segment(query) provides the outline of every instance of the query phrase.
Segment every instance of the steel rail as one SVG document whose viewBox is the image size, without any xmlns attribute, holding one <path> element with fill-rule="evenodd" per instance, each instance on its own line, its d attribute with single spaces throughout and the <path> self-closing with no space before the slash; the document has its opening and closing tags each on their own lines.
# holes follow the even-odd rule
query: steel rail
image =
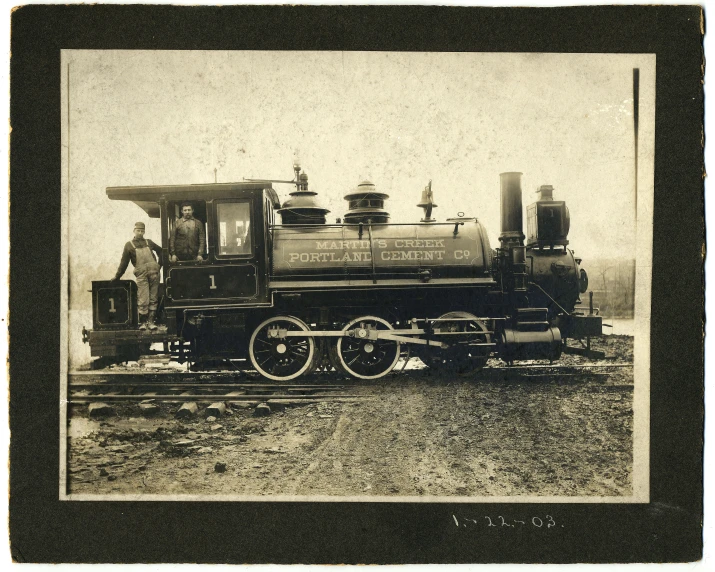
<svg viewBox="0 0 715 572">
<path fill-rule="evenodd" d="M 69 388 L 125 387 L 135 387 L 139 386 L 148 387 L 152 387 L 175 388 L 179 389 L 198 388 L 209 390 L 214 389 L 220 390 L 225 389 L 236 389 L 241 388 L 261 390 L 271 390 L 276 389 L 292 391 L 314 391 L 340 389 L 346 384 L 302 385 L 298 386 L 275 384 L 253 384 L 237 383 L 233 384 L 229 383 L 214 384 L 208 383 L 173 383 L 165 381 L 140 381 L 136 382 L 124 381 L 82 381 L 78 382 L 70 382 Z"/>
<path fill-rule="evenodd" d="M 572 365 L 564 364 L 553 365 L 549 364 L 526 364 L 511 366 L 486 366 L 483 370 L 506 370 L 529 369 L 584 369 L 607 368 L 624 368 L 633 367 L 633 363 L 624 363 L 602 364 L 588 363 L 586 364 L 576 364 Z"/>
<path fill-rule="evenodd" d="M 192 395 L 126 395 L 97 394 L 93 395 L 70 395 L 67 400 L 71 404 L 94 402 L 121 402 L 125 401 L 156 402 L 230 402 L 249 401 L 268 402 L 276 400 L 301 401 L 312 400 L 323 400 L 337 398 L 344 398 L 359 399 L 363 396 L 346 394 L 322 395 L 308 395 L 276 394 L 267 395 L 263 394 L 225 395 L 202 395 L 198 394 Z"/>
<path fill-rule="evenodd" d="M 184 377 L 227 376 L 238 376 L 242 375 L 240 371 L 235 370 L 231 371 L 205 371 L 197 372 L 193 371 L 161 370 L 153 371 L 153 367 L 149 369 L 140 371 L 122 370 L 81 370 L 68 372 L 69 377 L 77 377 L 82 376 L 87 377 L 107 375 L 114 376 L 171 376 L 171 375 Z"/>
</svg>

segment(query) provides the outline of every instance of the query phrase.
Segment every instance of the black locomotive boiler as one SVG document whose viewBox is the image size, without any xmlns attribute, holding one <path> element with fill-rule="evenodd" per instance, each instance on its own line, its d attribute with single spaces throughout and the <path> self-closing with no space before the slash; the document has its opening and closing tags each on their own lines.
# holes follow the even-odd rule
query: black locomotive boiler
<svg viewBox="0 0 715 572">
<path fill-rule="evenodd" d="M 366 180 L 345 196 L 349 206 L 341 222 L 326 224 L 327 209 L 319 207 L 305 173 L 295 164 L 295 190 L 282 206 L 270 180 L 248 180 L 237 183 L 106 188 L 109 199 L 134 201 L 150 217 L 160 219 L 163 275 L 159 313 L 166 328 L 147 330 L 138 329 L 134 281 L 93 281 L 93 328 L 82 332 L 93 356 L 116 361 L 135 359 L 159 341 L 180 362 L 247 358 L 258 373 L 271 380 L 290 380 L 319 368 L 332 367 L 362 379 L 377 379 L 391 371 L 401 356 L 416 355 L 430 367 L 450 367 L 462 375 L 480 370 L 491 355 L 510 363 L 522 359 L 558 359 L 563 350 L 580 351 L 567 345 L 567 338 L 584 339 L 601 334 L 601 317 L 576 308 L 589 282 L 568 244 L 569 212 L 564 201 L 553 200 L 553 187 L 541 185 L 536 202 L 527 207 L 527 235 L 523 235 L 521 173 L 501 173 L 501 232 L 498 247 L 493 250 L 481 221 L 462 215 L 438 223 L 432 216 L 433 203 L 431 185 L 422 194 L 423 219 L 418 223 L 392 224 L 385 203 L 388 196 Z M 206 227 L 206 247 L 201 261 L 171 261 L 168 246 L 183 202 L 191 201 L 196 219 Z"/>
</svg>

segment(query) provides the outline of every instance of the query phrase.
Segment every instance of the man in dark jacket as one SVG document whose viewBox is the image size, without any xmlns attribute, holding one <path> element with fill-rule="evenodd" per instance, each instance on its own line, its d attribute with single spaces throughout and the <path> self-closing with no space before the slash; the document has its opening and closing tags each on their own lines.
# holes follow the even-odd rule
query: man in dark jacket
<svg viewBox="0 0 715 572">
<path fill-rule="evenodd" d="M 171 262 L 196 260 L 200 262 L 203 261 L 202 253 L 205 251 L 205 233 L 202 222 L 193 217 L 193 208 L 189 202 L 181 204 L 182 218 L 176 221 L 175 227 L 170 237 L 169 250 L 170 258 Z"/>
<path fill-rule="evenodd" d="M 125 244 L 120 264 L 113 280 L 119 280 L 126 270 L 130 261 L 132 262 L 136 279 L 138 300 L 139 328 L 155 330 L 157 327 L 155 323 L 158 300 L 159 273 L 160 265 L 154 255 L 156 253 L 160 262 L 161 258 L 161 248 L 152 241 L 144 238 L 145 226 L 144 222 L 136 222 L 134 228 L 134 239 Z"/>
</svg>

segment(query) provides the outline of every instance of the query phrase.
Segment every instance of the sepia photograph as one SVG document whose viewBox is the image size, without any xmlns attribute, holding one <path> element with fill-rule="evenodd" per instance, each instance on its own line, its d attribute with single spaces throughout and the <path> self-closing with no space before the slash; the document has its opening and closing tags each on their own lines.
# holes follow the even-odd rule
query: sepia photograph
<svg viewBox="0 0 715 572">
<path fill-rule="evenodd" d="M 619 54 L 62 50 L 63 189 L 63 258 L 66 281 L 66 375 L 62 389 L 61 497 L 69 499 L 451 502 L 648 502 L 649 333 L 655 114 L 655 55 Z"/>
<path fill-rule="evenodd" d="M 8 368 L 10 551 L 15 562 L 283 564 L 469 564 L 695 562 L 703 555 L 704 300 L 703 9 L 693 6 L 590 6 L 547 8 L 487 8 L 460 6 L 183 6 L 99 5 L 22 6 L 11 12 Z"/>
</svg>

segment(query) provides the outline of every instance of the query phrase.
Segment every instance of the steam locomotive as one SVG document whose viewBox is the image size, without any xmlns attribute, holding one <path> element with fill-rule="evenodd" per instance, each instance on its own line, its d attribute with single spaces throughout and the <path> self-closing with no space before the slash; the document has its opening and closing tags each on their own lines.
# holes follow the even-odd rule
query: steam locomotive
<svg viewBox="0 0 715 572">
<path fill-rule="evenodd" d="M 601 316 L 577 307 L 588 286 L 588 278 L 567 242 L 571 217 L 564 201 L 554 200 L 552 186 L 541 185 L 536 202 L 527 207 L 527 236 L 523 234 L 521 172 L 501 173 L 501 232 L 498 247 L 493 250 L 481 221 L 463 214 L 440 223 L 432 217 L 434 202 L 430 181 L 418 205 L 425 212 L 419 223 L 392 224 L 385 203 L 389 196 L 365 180 L 345 196 L 349 206 L 341 222 L 326 223 L 327 209 L 321 207 L 299 164 L 295 163 L 293 181 L 247 179 L 242 182 L 189 185 L 108 187 L 109 199 L 131 201 L 161 223 L 163 282 L 160 289 L 159 313 L 166 327 L 155 330 L 138 329 L 136 284 L 130 280 L 92 282 L 93 329 L 83 329 L 83 340 L 90 345 L 92 356 L 121 362 L 149 352 L 152 344 L 159 343 L 179 362 L 247 359 L 258 373 L 271 380 L 288 381 L 319 368 L 334 368 L 360 379 L 376 379 L 392 371 L 400 357 L 415 355 L 432 368 L 449 368 L 463 376 L 480 370 L 492 355 L 510 363 L 525 359 L 558 359 L 563 351 L 590 352 L 590 337 L 601 335 Z M 201 261 L 172 261 L 167 247 L 180 213 L 180 204 L 191 201 L 195 217 L 206 229 L 206 248 Z M 273 183 L 294 183 L 290 198 L 281 205 Z M 589 341 L 583 348 L 568 346 L 567 338 Z"/>
</svg>

